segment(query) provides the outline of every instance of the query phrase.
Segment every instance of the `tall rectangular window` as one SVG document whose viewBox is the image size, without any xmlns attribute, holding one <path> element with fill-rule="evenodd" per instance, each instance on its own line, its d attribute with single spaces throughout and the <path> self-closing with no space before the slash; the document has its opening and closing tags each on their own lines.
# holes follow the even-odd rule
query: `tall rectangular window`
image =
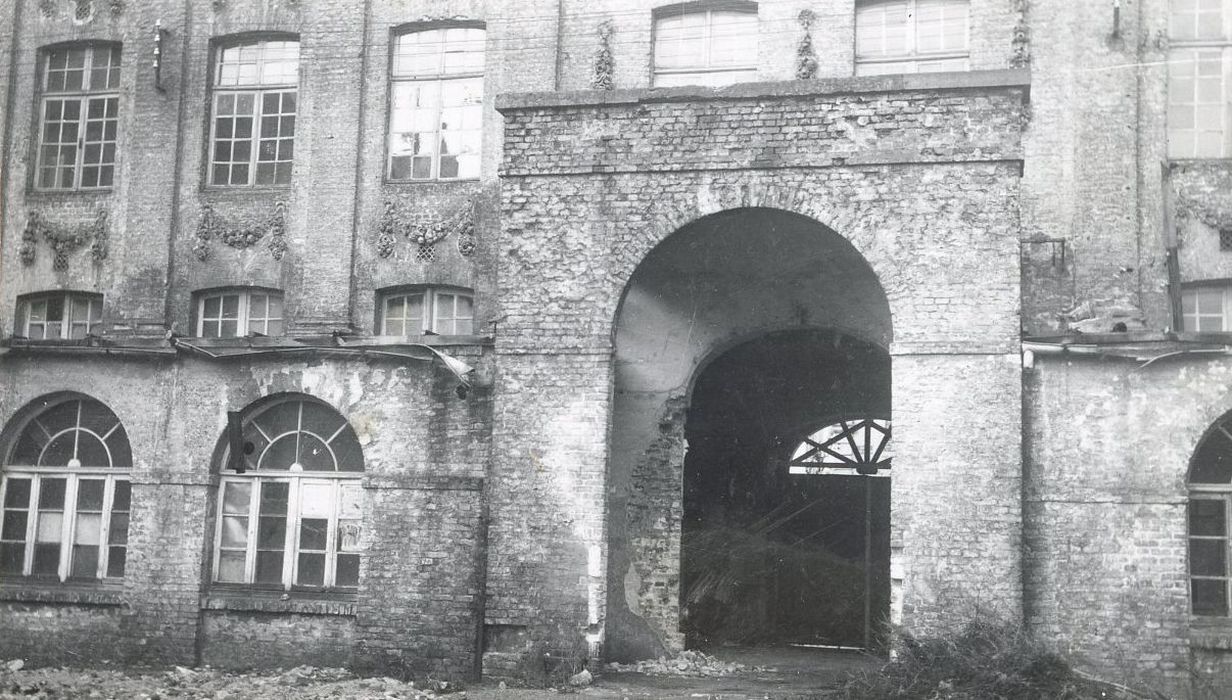
<svg viewBox="0 0 1232 700">
<path fill-rule="evenodd" d="M 704 85 L 717 86 L 756 80 L 758 52 L 758 18 L 756 5 L 752 3 L 723 3 L 702 11 L 691 11 L 688 5 L 665 9 L 656 14 L 654 26 L 654 86 Z"/>
<path fill-rule="evenodd" d="M 253 41 L 218 48 L 215 55 L 208 183 L 221 186 L 286 185 L 291 181 L 298 93 L 299 42 L 294 40 Z"/>
<path fill-rule="evenodd" d="M 1168 75 L 1169 110 L 1168 118 L 1169 156 L 1173 158 L 1232 158 L 1232 0 L 1171 0 Z"/>
<path fill-rule="evenodd" d="M 43 55 L 37 159 L 35 185 L 38 190 L 76 190 L 106 188 L 113 186 L 116 157 L 120 76 L 120 47 L 113 45 L 92 45 L 49 49 Z"/>
<path fill-rule="evenodd" d="M 952 71 L 968 70 L 969 64 L 969 0 L 860 0 L 856 7 L 856 75 L 871 75 Z"/>
<path fill-rule="evenodd" d="M 483 75 L 485 60 L 485 30 L 477 27 L 451 27 L 405 33 L 395 37 L 391 73 L 388 157 L 387 175 L 390 180 L 430 180 L 473 179 L 479 176 L 482 129 Z"/>
</svg>

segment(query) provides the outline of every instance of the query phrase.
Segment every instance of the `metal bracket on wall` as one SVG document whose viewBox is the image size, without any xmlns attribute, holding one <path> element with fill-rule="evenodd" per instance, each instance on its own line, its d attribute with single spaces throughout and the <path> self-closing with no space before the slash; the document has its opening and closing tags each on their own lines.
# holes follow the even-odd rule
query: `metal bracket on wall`
<svg viewBox="0 0 1232 700">
<path fill-rule="evenodd" d="M 1023 245 L 1048 244 L 1051 248 L 1051 263 L 1053 267 L 1063 270 L 1066 269 L 1067 238 L 1034 238 L 1023 241 Z"/>
</svg>

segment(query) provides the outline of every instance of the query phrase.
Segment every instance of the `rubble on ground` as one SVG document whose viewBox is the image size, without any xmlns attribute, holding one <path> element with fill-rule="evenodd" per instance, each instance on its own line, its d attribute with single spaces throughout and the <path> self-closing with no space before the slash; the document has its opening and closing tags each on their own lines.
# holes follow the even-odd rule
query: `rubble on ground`
<svg viewBox="0 0 1232 700">
<path fill-rule="evenodd" d="M 176 666 L 169 670 L 131 670 L 46 668 L 30 669 L 19 659 L 0 661 L 0 698 L 115 700 L 256 700 L 294 698 L 309 700 L 346 700 L 350 699 L 409 700 L 466 699 L 466 692 L 454 692 L 456 685 L 440 681 L 405 682 L 389 677 L 361 678 L 344 669 L 302 666 L 280 671 L 242 673 L 228 672 L 208 667 L 196 668 Z"/>
<path fill-rule="evenodd" d="M 612 672 L 634 672 L 649 675 L 663 675 L 693 677 L 722 677 L 735 675 L 746 672 L 764 672 L 774 670 L 758 666 L 750 667 L 739 663 L 723 661 L 696 650 L 686 650 L 671 658 L 665 657 L 628 664 L 608 663 L 606 669 Z"/>
</svg>

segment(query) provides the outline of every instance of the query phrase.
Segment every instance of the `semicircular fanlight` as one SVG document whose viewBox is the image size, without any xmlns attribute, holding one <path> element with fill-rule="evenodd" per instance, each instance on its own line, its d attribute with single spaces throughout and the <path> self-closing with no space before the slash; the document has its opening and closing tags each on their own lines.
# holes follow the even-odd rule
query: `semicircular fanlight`
<svg viewBox="0 0 1232 700">
<path fill-rule="evenodd" d="M 803 439 L 795 449 L 789 462 L 789 473 L 808 475 L 835 474 L 848 474 L 875 475 L 890 468 L 892 456 L 890 448 L 891 429 L 889 420 L 870 417 L 860 417 L 840 420 L 826 424 Z"/>
</svg>

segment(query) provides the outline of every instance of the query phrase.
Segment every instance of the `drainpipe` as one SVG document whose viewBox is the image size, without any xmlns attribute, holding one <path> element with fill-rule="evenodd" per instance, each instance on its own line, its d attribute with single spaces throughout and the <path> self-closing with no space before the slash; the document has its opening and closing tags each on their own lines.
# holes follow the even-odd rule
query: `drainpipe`
<svg viewBox="0 0 1232 700">
<path fill-rule="evenodd" d="M 564 38 L 563 26 L 565 17 L 564 0 L 556 0 L 557 18 L 555 45 L 554 91 L 560 91 L 562 78 L 563 64 L 563 36 Z"/>
</svg>

